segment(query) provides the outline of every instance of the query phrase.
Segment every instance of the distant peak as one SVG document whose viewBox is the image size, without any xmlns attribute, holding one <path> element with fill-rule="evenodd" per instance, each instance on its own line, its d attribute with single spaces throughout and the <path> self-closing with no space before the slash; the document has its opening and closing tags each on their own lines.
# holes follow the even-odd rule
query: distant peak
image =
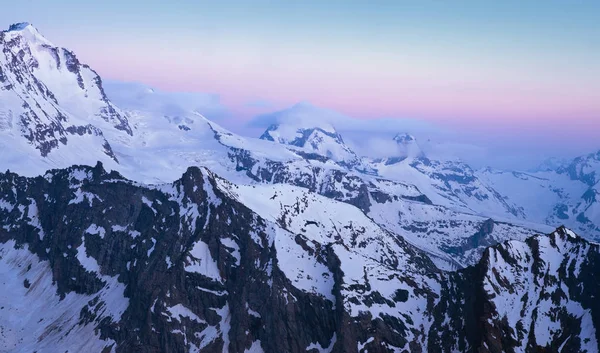
<svg viewBox="0 0 600 353">
<path fill-rule="evenodd" d="M 421 149 L 415 137 L 407 133 L 399 133 L 392 139 L 397 143 L 399 147 L 401 156 L 409 158 L 417 158 L 424 157 L 424 154 Z"/>
<path fill-rule="evenodd" d="M 272 114 L 273 122 L 269 129 L 273 130 L 274 128 L 290 130 L 291 133 L 296 134 L 297 131 L 319 129 L 331 134 L 335 134 L 336 132 L 331 122 L 333 120 L 339 120 L 337 113 L 323 108 L 317 107 L 308 102 L 303 101 L 298 103 L 287 109 Z"/>
<path fill-rule="evenodd" d="M 416 138 L 413 136 L 407 133 L 399 133 L 392 139 L 398 143 L 403 143 L 416 142 Z"/>
<path fill-rule="evenodd" d="M 534 168 L 530 171 L 537 172 L 547 172 L 559 170 L 569 164 L 569 162 L 565 159 L 555 157 L 551 157 L 546 159 L 540 163 L 537 167 Z"/>
<path fill-rule="evenodd" d="M 30 26 L 31 26 L 31 24 L 27 22 L 20 22 L 22 23 L 17 23 L 10 25 L 7 31 L 8 32 L 21 31 L 25 29 Z"/>
</svg>

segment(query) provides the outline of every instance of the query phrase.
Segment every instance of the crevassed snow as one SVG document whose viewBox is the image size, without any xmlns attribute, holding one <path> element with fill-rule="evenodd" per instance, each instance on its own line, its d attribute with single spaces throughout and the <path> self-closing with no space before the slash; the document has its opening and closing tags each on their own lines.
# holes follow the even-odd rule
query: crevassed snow
<svg viewBox="0 0 600 353">
<path fill-rule="evenodd" d="M 593 209 L 598 207 L 598 201 L 586 206 L 582 196 L 587 192 L 593 192 L 589 185 L 579 180 L 574 180 L 566 173 L 560 173 L 556 171 L 546 170 L 533 173 L 501 171 L 493 170 L 489 168 L 478 172 L 478 176 L 488 184 L 510 200 L 523 208 L 527 219 L 533 222 L 546 223 L 556 228 L 561 225 L 566 225 L 589 239 L 600 236 L 600 226 L 596 220 L 600 220 L 600 212 L 594 213 Z M 591 224 L 583 224 L 577 219 L 582 212 L 591 222 Z"/>
<path fill-rule="evenodd" d="M 5 32 L 21 31 L 23 30 L 30 26 L 31 25 L 27 22 L 20 22 L 22 23 L 18 23 L 11 25 L 7 31 L 2 31 Z"/>
</svg>

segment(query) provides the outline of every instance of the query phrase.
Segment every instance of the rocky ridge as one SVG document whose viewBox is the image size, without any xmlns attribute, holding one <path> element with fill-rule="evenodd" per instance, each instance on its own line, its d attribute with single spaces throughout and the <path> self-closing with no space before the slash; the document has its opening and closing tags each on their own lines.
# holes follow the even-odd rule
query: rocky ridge
<svg viewBox="0 0 600 353">
<path fill-rule="evenodd" d="M 243 198 L 248 193 L 205 169 L 191 168 L 175 183 L 145 187 L 98 166 L 49 171 L 44 177 L 26 178 L 10 173 L 0 174 L 0 205 L 2 256 L 0 263 L 2 281 L 23 282 L 13 290 L 22 295 L 2 298 L 3 311 L 10 313 L 1 320 L 3 344 L 15 351 L 28 347 L 47 350 L 84 349 L 151 352 L 160 351 L 311 351 L 351 352 L 366 351 L 440 351 L 473 350 L 495 352 L 523 349 L 530 351 L 562 345 L 572 351 L 595 351 L 598 310 L 593 298 L 597 291 L 598 247 L 561 228 L 549 235 L 538 235 L 523 242 L 511 241 L 488 248 L 476 266 L 449 273 L 439 271 L 422 251 L 387 232 L 350 205 L 339 204 L 341 214 L 350 219 L 336 218 L 338 223 L 328 224 L 312 215 L 290 217 L 289 210 L 267 219 L 253 211 L 254 205 Z M 16 319 L 31 302 L 43 308 L 66 301 L 73 310 L 52 318 L 53 310 L 34 323 Z M 287 209 L 306 208 L 309 202 L 303 194 Z M 331 209 L 336 202 L 323 197 L 324 209 Z"/>
</svg>

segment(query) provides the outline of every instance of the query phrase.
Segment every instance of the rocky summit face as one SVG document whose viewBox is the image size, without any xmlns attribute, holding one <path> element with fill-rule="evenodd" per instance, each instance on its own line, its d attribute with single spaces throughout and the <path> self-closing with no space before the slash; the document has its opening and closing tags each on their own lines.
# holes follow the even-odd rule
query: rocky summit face
<svg viewBox="0 0 600 353">
<path fill-rule="evenodd" d="M 193 96 L 178 97 L 145 88 L 143 97 L 128 88 L 105 93 L 101 78 L 70 51 L 52 44 L 28 23 L 19 23 L 0 33 L 0 171 L 0 219 L 0 352 L 510 352 L 598 352 L 598 245 L 589 241 L 599 237 L 599 154 L 593 154 L 528 173 L 472 169 L 462 161 L 434 161 L 422 152 L 415 137 L 400 133 L 394 138 L 399 150 L 387 158 L 373 160 L 356 155 L 330 123 L 345 118 L 303 102 L 266 119 L 274 122 L 259 139 L 243 137 L 226 130 L 201 115 L 202 105 L 211 106 L 212 98 Z M 555 227 L 568 223 L 581 237 L 564 227 Z M 120 108 L 108 98 L 115 94 Z"/>
<path fill-rule="evenodd" d="M 358 157 L 344 142 L 340 134 L 335 131 L 332 126 L 326 126 L 312 127 L 306 127 L 286 126 L 282 124 L 273 124 L 261 135 L 260 139 L 271 141 L 287 145 L 302 148 L 299 152 L 307 158 L 330 160 L 341 165 L 352 169 L 359 166 L 360 161 Z"/>
<path fill-rule="evenodd" d="M 443 352 L 466 351 L 491 352 L 556 350 L 596 352 L 600 309 L 595 298 L 600 289 L 596 276 L 600 269 L 598 248 L 563 227 L 548 235 L 538 235 L 523 241 L 510 241 L 487 248 L 478 264 L 455 272 L 440 272 L 424 253 L 379 227 L 350 204 L 334 218 L 327 204 L 320 210 L 299 216 L 298 210 L 320 198 L 324 203 L 335 202 L 318 195 L 298 195 L 296 202 L 276 215 L 263 207 L 261 215 L 243 203 L 250 193 L 203 169 L 191 168 L 173 184 L 145 186 L 127 180 L 115 172 L 107 173 L 101 165 L 54 170 L 38 178 L 26 178 L 10 173 L 0 174 L 0 278 L 6 290 L 0 295 L 0 345 L 11 351 L 67 351 L 164 352 L 168 351 L 245 352 L 331 352 L 402 351 Z M 272 194 L 272 198 L 290 198 L 289 194 Z"/>
<path fill-rule="evenodd" d="M 0 103 L 0 133 L 3 149 L 9 148 L 20 152 L 18 147 L 26 148 L 25 142 L 36 149 L 42 157 L 47 157 L 53 152 L 70 148 L 87 148 L 92 155 L 101 160 L 117 160 L 110 144 L 105 137 L 102 128 L 119 131 L 125 134 L 132 134 L 131 128 L 125 116 L 108 99 L 103 91 L 101 78 L 86 65 L 79 62 L 74 53 L 66 49 L 55 46 L 41 35 L 32 25 L 24 23 L 11 26 L 7 31 L 0 32 Z"/>
</svg>

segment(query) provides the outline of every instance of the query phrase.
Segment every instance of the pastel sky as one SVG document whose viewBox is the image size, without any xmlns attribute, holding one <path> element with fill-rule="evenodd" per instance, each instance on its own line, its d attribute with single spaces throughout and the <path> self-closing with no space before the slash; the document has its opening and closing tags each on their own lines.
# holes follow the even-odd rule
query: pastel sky
<svg viewBox="0 0 600 353">
<path fill-rule="evenodd" d="M 236 118 L 228 123 L 231 127 L 243 123 L 257 114 L 305 101 L 363 119 L 388 118 L 422 119 L 457 129 L 465 128 L 472 132 L 545 141 L 560 137 L 577 137 L 586 144 L 585 148 L 599 148 L 600 130 L 600 1 L 383 1 L 273 1 L 109 0 L 105 1 L 37 0 L 20 0 L 11 3 L 11 10 L 0 13 L 0 21 L 6 27 L 12 22 L 29 21 L 54 43 L 69 48 L 107 79 L 143 82 L 167 90 L 217 93 Z"/>
</svg>

